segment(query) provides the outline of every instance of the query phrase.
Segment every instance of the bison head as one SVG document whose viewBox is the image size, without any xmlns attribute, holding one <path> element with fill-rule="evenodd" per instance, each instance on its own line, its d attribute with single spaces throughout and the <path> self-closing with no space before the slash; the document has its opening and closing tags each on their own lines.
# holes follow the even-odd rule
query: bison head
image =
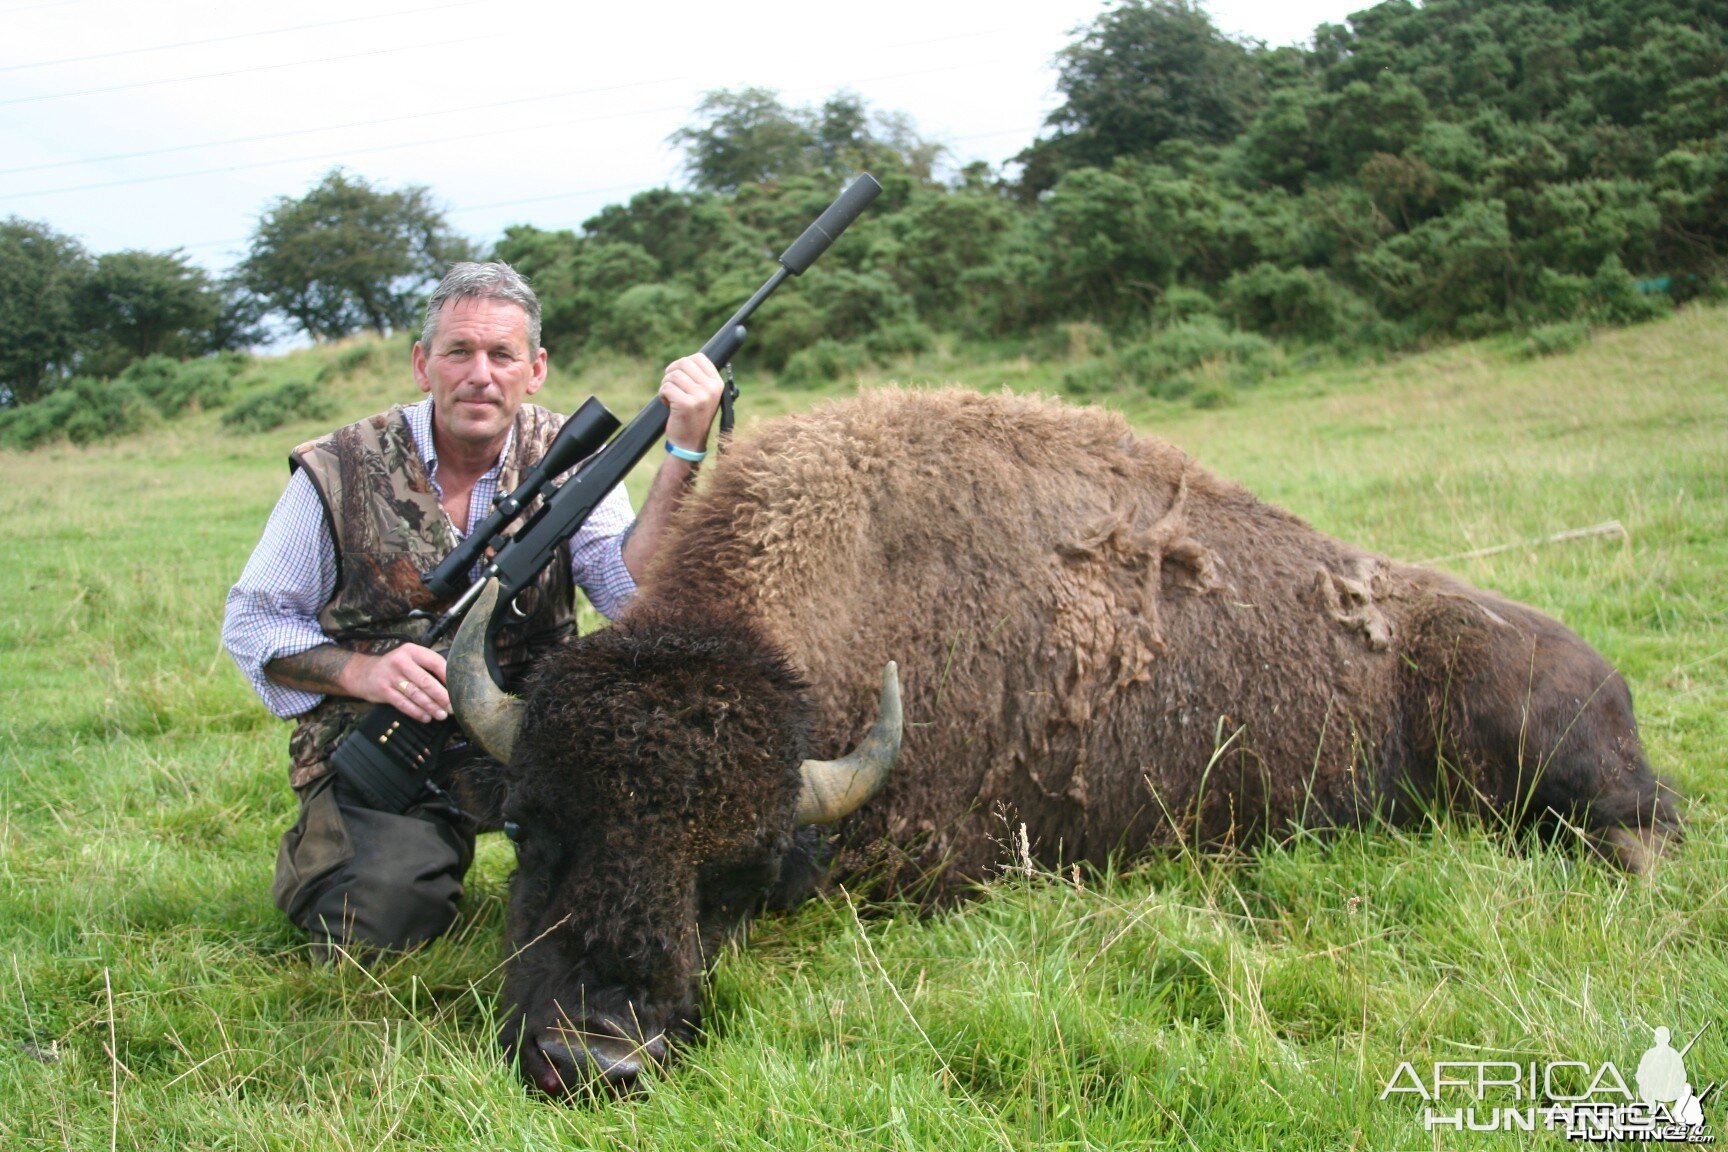
<svg viewBox="0 0 1728 1152">
<path fill-rule="evenodd" d="M 510 890 L 505 995 L 512 1008 L 501 1038 L 529 1082 L 556 1097 L 593 1084 L 632 1091 L 649 1063 L 663 1063 L 699 1026 L 700 978 L 728 935 L 742 926 L 772 891 L 815 880 L 809 854 L 793 851 L 800 825 L 831 822 L 862 803 L 878 788 L 898 751 L 900 716 L 893 664 L 884 673 L 882 716 L 858 750 L 839 762 L 805 760 L 814 722 L 805 683 L 771 647 L 747 629 L 698 627 L 637 613 L 628 624 L 586 636 L 542 663 L 523 702 L 500 694 L 460 641 L 451 661 L 451 689 L 458 717 L 486 716 L 493 729 L 473 733 L 492 752 L 509 750 L 503 814 L 519 855 Z"/>
</svg>

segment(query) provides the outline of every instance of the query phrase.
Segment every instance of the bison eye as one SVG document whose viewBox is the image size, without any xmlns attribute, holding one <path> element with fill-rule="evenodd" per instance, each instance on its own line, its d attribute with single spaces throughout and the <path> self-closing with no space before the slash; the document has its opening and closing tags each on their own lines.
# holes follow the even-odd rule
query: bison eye
<svg viewBox="0 0 1728 1152">
<path fill-rule="evenodd" d="M 519 824 L 513 821 L 506 821 L 503 825 L 503 832 L 511 841 L 520 844 L 524 838 L 523 830 Z"/>
</svg>

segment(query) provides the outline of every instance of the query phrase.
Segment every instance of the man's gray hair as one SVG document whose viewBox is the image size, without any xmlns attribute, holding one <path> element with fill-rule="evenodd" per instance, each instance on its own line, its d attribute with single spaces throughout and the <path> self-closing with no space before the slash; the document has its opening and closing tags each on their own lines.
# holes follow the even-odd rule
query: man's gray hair
<svg viewBox="0 0 1728 1152">
<path fill-rule="evenodd" d="M 525 278 L 508 264 L 501 262 L 464 262 L 454 263 L 427 301 L 420 343 L 429 350 L 433 343 L 441 310 L 446 301 L 469 299 L 494 300 L 518 305 L 526 313 L 528 321 L 529 356 L 534 355 L 541 346 L 541 308 L 537 297 Z"/>
</svg>

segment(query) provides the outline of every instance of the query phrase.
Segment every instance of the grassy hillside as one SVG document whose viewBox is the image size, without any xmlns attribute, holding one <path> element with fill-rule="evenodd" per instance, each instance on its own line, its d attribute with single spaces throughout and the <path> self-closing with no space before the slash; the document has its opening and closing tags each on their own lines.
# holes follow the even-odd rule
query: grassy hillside
<svg viewBox="0 0 1728 1152">
<path fill-rule="evenodd" d="M 1563 618 L 1628 674 L 1652 759 L 1692 800 L 1689 841 L 1652 882 L 1633 882 L 1560 851 L 1515 852 L 1471 826 L 1293 842 L 1244 857 L 1139 862 L 1110 877 L 1014 877 L 959 913 L 858 917 L 845 895 L 757 925 L 748 948 L 726 958 L 712 986 L 711 1036 L 646 1101 L 579 1110 L 529 1100 L 493 1047 L 507 844 L 484 841 L 464 918 L 454 937 L 378 971 L 315 968 L 267 897 L 276 837 L 293 817 L 284 771 L 286 728 L 267 717 L 217 644 L 222 602 L 285 478 L 284 453 L 296 440 L 410 395 L 401 347 L 313 349 L 254 370 L 254 390 L 334 364 L 335 416 L 244 436 L 199 413 L 104 447 L 0 455 L 8 579 L 0 584 L 0 949 L 0 1148 L 751 1147 L 1515 1147 L 1543 1136 L 1427 1134 L 1412 1096 L 1378 1097 L 1400 1060 L 1614 1061 L 1629 1078 L 1655 1024 L 1683 1038 L 1714 1022 L 1686 1059 L 1699 1085 L 1728 1078 L 1728 839 L 1723 802 L 1728 694 L 1728 310 L 1698 308 L 1549 359 L 1517 360 L 1508 345 L 1472 344 L 1377 367 L 1319 368 L 1267 384 L 1250 405 L 1213 409 L 1121 398 L 1129 418 L 1329 531 L 1406 559 L 1441 558 L 1618 519 L 1628 536 L 1519 547 L 1447 567 Z M 937 354 L 896 366 L 899 379 L 1053 389 L 1062 366 Z M 566 411 L 593 389 L 625 417 L 646 399 L 653 371 L 621 360 L 553 381 L 545 399 Z M 745 378 L 744 424 L 841 391 L 758 390 Z"/>
</svg>

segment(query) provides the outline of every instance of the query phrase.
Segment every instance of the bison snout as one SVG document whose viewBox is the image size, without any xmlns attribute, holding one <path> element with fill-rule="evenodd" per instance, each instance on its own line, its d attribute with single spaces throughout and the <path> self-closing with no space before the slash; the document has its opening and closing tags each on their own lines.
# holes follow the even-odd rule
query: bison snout
<svg viewBox="0 0 1728 1152">
<path fill-rule="evenodd" d="M 552 1028 L 535 1037 L 519 1054 L 523 1076 L 549 1096 L 564 1097 L 580 1091 L 602 1089 L 618 1095 L 631 1095 L 645 1090 L 643 1076 L 651 1064 L 665 1066 L 670 1050 L 662 1034 L 638 1041 L 616 1035 Z"/>
</svg>

